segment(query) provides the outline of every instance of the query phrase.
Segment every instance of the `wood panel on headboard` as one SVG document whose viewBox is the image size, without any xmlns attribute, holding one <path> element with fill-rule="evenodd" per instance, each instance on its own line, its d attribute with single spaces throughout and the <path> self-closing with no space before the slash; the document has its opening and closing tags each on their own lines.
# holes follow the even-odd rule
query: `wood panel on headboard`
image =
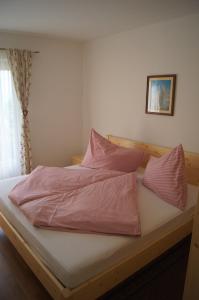
<svg viewBox="0 0 199 300">
<path fill-rule="evenodd" d="M 173 148 L 158 146 L 159 145 L 150 144 L 138 141 L 128 139 L 114 136 L 110 135 L 107 135 L 108 140 L 113 143 L 127 148 L 137 148 L 142 149 L 148 154 L 157 157 L 159 157 L 168 152 Z M 185 160 L 186 174 L 188 183 L 196 185 L 199 185 L 199 153 L 184 151 L 185 156 Z M 148 159 L 143 163 L 143 167 L 145 167 L 148 160 Z"/>
</svg>

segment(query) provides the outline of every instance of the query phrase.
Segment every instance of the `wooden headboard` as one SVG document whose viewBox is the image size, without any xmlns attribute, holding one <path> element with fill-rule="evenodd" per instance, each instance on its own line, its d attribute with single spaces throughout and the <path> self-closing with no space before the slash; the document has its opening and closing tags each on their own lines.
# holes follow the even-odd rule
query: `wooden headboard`
<svg viewBox="0 0 199 300">
<path fill-rule="evenodd" d="M 152 156 L 159 157 L 164 154 L 170 151 L 173 148 L 159 146 L 145 143 L 128 139 L 114 136 L 110 135 L 107 135 L 108 140 L 113 143 L 127 148 L 137 148 L 142 149 L 147 153 Z M 197 153 L 189 152 L 185 151 L 185 158 L 186 174 L 188 183 L 196 185 L 199 185 L 199 153 Z M 147 160 L 143 163 L 143 167 L 145 167 L 146 166 Z"/>
</svg>

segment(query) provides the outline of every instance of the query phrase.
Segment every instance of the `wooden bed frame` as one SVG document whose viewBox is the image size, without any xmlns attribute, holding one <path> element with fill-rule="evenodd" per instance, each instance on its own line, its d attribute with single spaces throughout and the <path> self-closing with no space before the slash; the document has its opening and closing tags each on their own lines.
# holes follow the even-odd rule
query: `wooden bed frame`
<svg viewBox="0 0 199 300">
<path fill-rule="evenodd" d="M 193 215 L 188 221 L 181 225 L 177 226 L 175 230 L 168 230 L 160 235 L 158 239 L 146 243 L 145 247 L 131 256 L 124 259 L 110 268 L 87 281 L 76 288 L 72 289 L 67 288 L 58 280 L 30 247 L 23 238 L 5 217 L 1 212 L 0 215 L 0 226 L 28 265 L 53 298 L 57 300 L 78 300 L 82 299 L 86 300 L 95 299 L 102 295 L 115 286 L 126 279 L 131 275 L 159 256 L 189 234 L 192 232 Z M 108 139 L 112 142 L 119 145 L 130 148 L 135 147 L 145 149 L 146 152 L 155 156 L 160 156 L 172 149 L 135 141 L 123 138 L 115 137 L 108 134 Z M 185 152 L 187 181 L 195 185 L 199 185 L 199 153 Z M 147 163 L 145 162 L 143 166 Z"/>
</svg>

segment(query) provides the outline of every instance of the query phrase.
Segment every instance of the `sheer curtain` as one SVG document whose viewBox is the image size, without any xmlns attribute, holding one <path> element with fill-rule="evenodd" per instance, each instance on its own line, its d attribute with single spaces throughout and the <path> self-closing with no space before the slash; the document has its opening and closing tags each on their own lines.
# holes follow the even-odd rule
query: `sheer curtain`
<svg viewBox="0 0 199 300">
<path fill-rule="evenodd" d="M 22 113 L 19 101 L 17 97 L 11 72 L 9 65 L 7 56 L 5 51 L 0 51 L 0 179 L 8 177 L 20 175 L 22 173 L 21 160 L 21 154 L 22 132 Z"/>
</svg>

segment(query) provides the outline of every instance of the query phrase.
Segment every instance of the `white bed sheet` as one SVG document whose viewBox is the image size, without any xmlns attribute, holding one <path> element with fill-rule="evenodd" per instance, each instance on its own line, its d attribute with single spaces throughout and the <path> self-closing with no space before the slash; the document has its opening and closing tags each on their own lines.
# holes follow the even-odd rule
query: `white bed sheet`
<svg viewBox="0 0 199 300">
<path fill-rule="evenodd" d="M 193 213 L 193 209 L 196 203 L 198 190 L 195 186 L 188 185 L 188 202 L 185 211 L 183 212 L 158 198 L 155 194 L 143 186 L 138 179 L 138 202 L 141 221 L 142 237 L 132 237 L 96 234 L 88 234 L 68 232 L 63 232 L 40 229 L 33 227 L 20 210 L 14 206 L 7 196 L 10 190 L 20 181 L 25 177 L 21 176 L 0 181 L 0 209 L 6 217 L 22 236 L 31 247 L 40 257 L 41 259 L 59 280 L 68 288 L 74 288 L 100 272 L 105 270 L 115 263 L 137 251 L 146 244 L 159 239 L 162 232 L 166 233 L 167 231 L 175 229 L 179 224 L 183 224 L 192 218 Z"/>
</svg>

